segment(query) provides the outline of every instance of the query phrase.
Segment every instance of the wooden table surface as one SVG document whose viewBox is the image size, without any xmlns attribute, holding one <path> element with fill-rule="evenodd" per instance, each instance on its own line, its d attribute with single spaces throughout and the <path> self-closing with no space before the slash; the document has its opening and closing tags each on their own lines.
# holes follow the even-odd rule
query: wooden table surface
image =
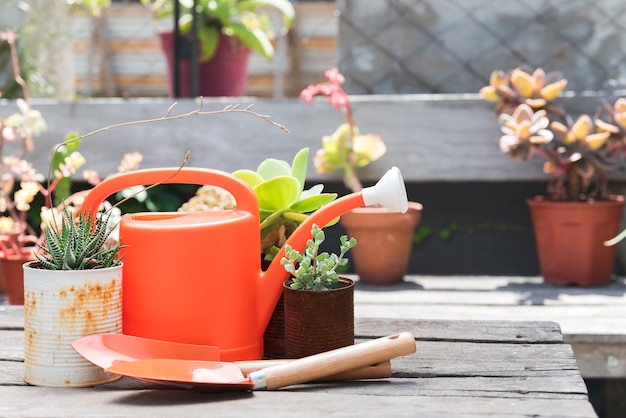
<svg viewBox="0 0 626 418">
<path fill-rule="evenodd" d="M 574 287 L 554 286 L 544 283 L 541 277 L 471 276 L 406 276 L 404 283 L 386 286 L 375 286 L 358 283 L 355 295 L 355 316 L 359 317 L 456 320 L 463 319 L 509 319 L 531 321 L 552 321 L 558 323 L 566 343 L 572 345 L 582 376 L 588 378 L 626 379 L 626 278 L 617 278 L 608 285 L 599 287 Z"/>
<path fill-rule="evenodd" d="M 0 306 L 0 417 L 12 417 L 225 416 L 285 417 L 296 416 L 328 416 L 349 417 L 362 416 L 481 417 L 486 415 L 516 417 L 529 416 L 596 417 L 587 395 L 587 390 L 576 365 L 571 347 L 563 342 L 559 326 L 552 322 L 545 322 L 421 320 L 360 318 L 355 323 L 358 342 L 403 331 L 411 332 L 417 340 L 417 353 L 392 360 L 393 376 L 389 379 L 297 385 L 277 391 L 211 394 L 187 390 L 177 390 L 128 378 L 93 388 L 53 388 L 29 386 L 23 382 L 23 307 Z"/>
</svg>

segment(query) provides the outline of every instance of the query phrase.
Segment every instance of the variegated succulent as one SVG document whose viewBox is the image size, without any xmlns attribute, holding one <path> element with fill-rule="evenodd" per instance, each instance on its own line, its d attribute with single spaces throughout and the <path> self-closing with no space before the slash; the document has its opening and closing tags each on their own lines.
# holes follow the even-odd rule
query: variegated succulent
<svg viewBox="0 0 626 418">
<path fill-rule="evenodd" d="M 557 98 L 566 87 L 567 81 L 561 72 L 555 71 L 546 73 L 543 69 L 539 68 L 532 71 L 527 66 L 522 66 L 505 73 L 500 70 L 494 71 L 490 77 L 490 84 L 481 89 L 480 93 L 486 100 L 497 103 L 496 108 L 497 113 L 512 113 L 518 105 L 524 103 L 534 109 L 540 109 L 546 107 L 548 103 Z"/>
<path fill-rule="evenodd" d="M 532 71 L 525 67 L 520 67 L 506 73 L 502 71 L 493 71 L 489 85 L 482 88 L 479 93 L 487 100 L 496 103 L 496 110 L 503 135 L 500 139 L 500 149 L 515 159 L 528 161 L 535 155 L 540 155 L 546 160 L 542 171 L 552 177 L 548 186 L 549 197 L 554 200 L 581 201 L 606 198 L 608 192 L 606 172 L 616 169 L 621 155 L 626 151 L 626 99 L 618 99 L 613 107 L 604 102 L 604 112 L 599 111 L 592 117 L 586 114 L 573 118 L 560 106 L 553 102 L 567 85 L 567 81 L 560 72 L 547 73 L 539 68 Z"/>
</svg>

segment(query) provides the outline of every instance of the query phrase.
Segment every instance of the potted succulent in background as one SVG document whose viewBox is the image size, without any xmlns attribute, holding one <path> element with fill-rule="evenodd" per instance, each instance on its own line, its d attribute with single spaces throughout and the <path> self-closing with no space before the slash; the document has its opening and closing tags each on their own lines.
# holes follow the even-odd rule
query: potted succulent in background
<svg viewBox="0 0 626 418">
<path fill-rule="evenodd" d="M 613 275 L 615 248 L 603 246 L 603 242 L 616 235 L 623 214 L 624 197 L 609 194 L 606 172 L 616 169 L 624 148 L 626 138 L 622 115 L 626 107 L 626 100 L 618 99 L 613 109 L 606 102 L 594 117 L 584 114 L 574 119 L 561 107 L 553 102 L 566 87 L 567 81 L 560 72 L 545 73 L 541 68 L 533 70 L 526 67 L 519 67 L 508 72 L 493 71 L 489 85 L 479 91 L 485 99 L 496 103 L 496 110 L 503 135 L 500 140 L 500 149 L 515 159 L 528 162 L 535 154 L 545 159 L 544 172 L 551 177 L 546 195 L 528 199 L 533 223 L 541 272 L 545 282 L 560 285 L 595 286 L 609 283 Z"/>
<path fill-rule="evenodd" d="M 120 376 L 107 373 L 101 368 L 89 362 L 72 349 L 71 342 L 83 336 L 98 333 L 122 333 L 122 263 L 118 256 L 120 245 L 107 243 L 113 228 L 111 214 L 101 214 L 94 218 L 81 212 L 76 217 L 67 207 L 63 211 L 60 231 L 55 224 L 48 224 L 43 228 L 45 239 L 39 247 L 43 253 L 36 255 L 37 260 L 24 264 L 24 281 L 25 381 L 32 385 L 67 387 L 91 386 L 115 380 Z"/>
<path fill-rule="evenodd" d="M 22 98 L 16 101 L 19 112 L 0 118 L 0 189 L 0 252 L 0 291 L 6 291 L 9 304 L 23 304 L 22 270 L 21 266 L 24 262 L 35 259 L 32 254 L 37 238 L 37 231 L 30 225 L 27 214 L 35 197 L 39 192 L 42 176 L 37 173 L 26 159 L 26 155 L 34 150 L 34 139 L 48 128 L 40 112 L 31 107 L 28 88 L 21 76 L 21 70 L 16 43 L 17 35 L 13 30 L 0 31 L 0 44 L 6 42 L 9 46 L 14 79 L 21 88 Z M 8 150 L 15 151 L 15 155 L 2 155 Z"/>
<path fill-rule="evenodd" d="M 199 96 L 244 96 L 247 79 L 247 66 L 249 55 L 253 51 L 269 59 L 273 59 L 274 51 L 272 40 L 276 37 L 268 13 L 269 9 L 275 10 L 282 18 L 284 31 L 288 30 L 294 21 L 295 11 L 289 0 L 196 0 L 197 32 L 199 44 Z M 190 97 L 191 63 L 190 59 L 192 24 L 192 7 L 194 2 L 190 0 L 180 0 L 180 17 L 178 23 L 180 34 L 179 46 L 182 53 L 180 64 L 181 83 L 180 97 Z M 174 42 L 172 31 L 159 32 L 163 50 L 167 57 L 170 86 L 173 85 L 174 64 L 173 49 Z M 142 2 L 153 10 L 157 19 L 172 18 L 174 9 L 174 0 L 142 0 Z M 173 87 L 169 92 L 173 96 Z"/>
<path fill-rule="evenodd" d="M 64 202 L 71 203 L 76 215 L 84 192 L 71 194 L 72 177 L 85 163 L 85 159 L 79 151 L 81 138 L 73 132 L 68 133 L 64 142 L 54 149 L 51 156 L 49 173 L 50 179 L 46 187 L 42 183 L 45 177 L 36 171 L 26 158 L 28 153 L 34 150 L 35 138 L 48 127 L 40 112 L 30 106 L 30 96 L 26 84 L 20 75 L 20 64 L 16 47 L 17 35 L 13 30 L 0 32 L 0 41 L 8 42 L 11 52 L 11 62 L 16 82 L 21 88 L 23 98 L 16 100 L 19 112 L 0 119 L 0 155 L 3 159 L 0 168 L 0 265 L 9 303 L 19 305 L 24 303 L 23 271 L 22 266 L 25 262 L 35 260 L 36 245 L 39 241 L 39 226 L 50 222 L 51 215 L 56 214 L 59 218 L 61 212 L 57 206 L 64 207 Z M 130 153 L 125 155 L 120 166 L 121 170 L 133 170 L 141 160 L 141 155 L 137 153 Z M 92 185 L 100 181 L 98 174 L 92 171 L 85 171 L 86 181 Z M 43 196 L 44 202 L 38 217 L 39 208 L 33 202 L 37 195 Z M 15 151 L 15 155 L 2 155 L 8 151 Z"/>
<path fill-rule="evenodd" d="M 360 244 L 351 253 L 360 282 L 375 284 L 384 284 L 401 282 L 406 273 L 413 241 L 413 231 L 421 219 L 422 205 L 416 202 L 409 202 L 409 210 L 403 214 L 380 207 L 364 207 L 353 210 L 341 216 L 340 222 L 350 236 L 355 237 Z M 361 190 L 362 186 L 356 170 L 367 165 L 383 156 L 387 149 L 380 136 L 372 134 L 361 134 L 355 122 L 349 97 L 341 86 L 345 80 L 336 68 L 325 71 L 327 82 L 309 86 L 300 93 L 300 97 L 308 103 L 312 103 L 316 95 L 327 96 L 329 104 L 343 113 L 346 122 L 338 127 L 334 133 L 322 138 L 322 148 L 318 150 L 314 157 L 314 163 L 317 171 L 321 173 L 330 173 L 340 169 L 343 173 L 343 180 L 346 187 L 353 192 Z"/>
<path fill-rule="evenodd" d="M 354 305 L 353 301 L 354 281 L 346 278 L 340 278 L 337 273 L 337 268 L 345 265 L 348 260 L 343 257 L 349 250 L 355 247 L 357 242 L 354 238 L 348 239 L 346 235 L 340 236 L 340 254 L 320 252 L 320 245 L 325 241 L 325 234 L 319 226 L 313 224 L 311 232 L 312 236 L 307 242 L 305 249 L 301 253 L 287 245 L 281 263 L 292 277 L 283 284 L 284 301 L 285 352 L 286 358 L 298 358 L 354 344 Z"/>
</svg>

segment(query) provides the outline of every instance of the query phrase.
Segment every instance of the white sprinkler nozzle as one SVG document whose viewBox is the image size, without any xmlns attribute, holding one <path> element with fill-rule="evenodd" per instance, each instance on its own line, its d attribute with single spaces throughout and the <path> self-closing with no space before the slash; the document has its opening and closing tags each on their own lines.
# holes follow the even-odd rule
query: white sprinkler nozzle
<svg viewBox="0 0 626 418">
<path fill-rule="evenodd" d="M 405 213 L 408 209 L 408 201 L 405 184 L 400 170 L 396 167 L 392 167 L 385 174 L 374 186 L 365 188 L 361 191 L 365 206 L 380 205 L 394 211 Z"/>
</svg>

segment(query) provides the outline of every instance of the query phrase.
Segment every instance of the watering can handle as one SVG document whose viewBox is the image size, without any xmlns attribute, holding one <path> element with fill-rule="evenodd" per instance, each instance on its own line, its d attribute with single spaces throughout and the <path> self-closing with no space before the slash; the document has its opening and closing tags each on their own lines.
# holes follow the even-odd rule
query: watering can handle
<svg viewBox="0 0 626 418">
<path fill-rule="evenodd" d="M 238 210 L 254 213 L 258 212 L 258 204 L 255 194 L 247 184 L 226 172 L 218 170 L 202 168 L 185 168 L 173 167 L 167 168 L 143 169 L 117 174 L 107 178 L 95 186 L 88 194 L 82 206 L 82 211 L 92 215 L 96 213 L 105 199 L 116 192 L 133 186 L 148 185 L 159 183 L 166 184 L 187 184 L 210 185 L 220 187 L 230 192 L 235 198 Z"/>
</svg>

